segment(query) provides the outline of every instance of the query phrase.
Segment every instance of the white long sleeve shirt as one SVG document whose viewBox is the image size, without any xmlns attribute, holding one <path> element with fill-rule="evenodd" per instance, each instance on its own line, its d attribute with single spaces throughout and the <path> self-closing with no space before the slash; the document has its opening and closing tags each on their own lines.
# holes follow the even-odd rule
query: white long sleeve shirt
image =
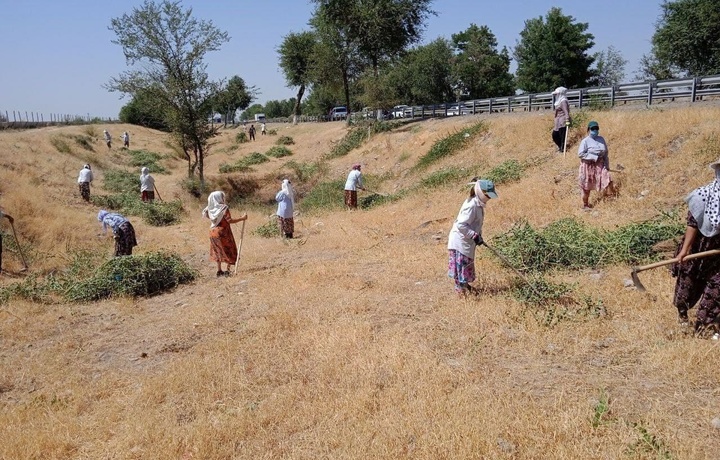
<svg viewBox="0 0 720 460">
<path fill-rule="evenodd" d="M 344 187 L 344 190 L 355 191 L 359 188 L 363 189 L 362 179 L 360 170 L 352 170 L 349 174 Z"/>
<path fill-rule="evenodd" d="M 145 175 L 140 175 L 141 188 L 141 192 L 144 191 L 154 191 L 154 178 L 149 174 Z"/>
<path fill-rule="evenodd" d="M 482 229 L 484 218 L 484 211 L 485 203 L 476 197 L 466 199 L 461 208 L 450 232 L 448 240 L 448 249 L 452 249 L 458 251 L 467 257 L 474 259 L 476 243 L 472 239 L 477 235 L 482 235 Z"/>
<path fill-rule="evenodd" d="M 92 182 L 94 178 L 93 175 L 92 170 L 84 168 L 80 171 L 78 178 L 78 183 L 88 182 L 88 183 Z"/>
<path fill-rule="evenodd" d="M 602 136 L 599 135 L 594 138 L 590 136 L 585 137 L 581 142 L 578 149 L 578 155 L 582 160 L 598 162 L 604 165 L 606 169 L 610 169 L 609 154 L 607 144 Z"/>
</svg>

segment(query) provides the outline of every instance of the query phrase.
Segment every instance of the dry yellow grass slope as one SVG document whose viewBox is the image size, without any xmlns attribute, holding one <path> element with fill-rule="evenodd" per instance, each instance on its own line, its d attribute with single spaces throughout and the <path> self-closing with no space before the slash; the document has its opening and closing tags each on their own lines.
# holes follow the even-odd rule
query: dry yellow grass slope
<svg viewBox="0 0 720 460">
<path fill-rule="evenodd" d="M 187 213 L 179 224 L 161 229 L 135 220 L 140 253 L 162 248 L 174 251 L 202 272 L 198 281 L 167 294 L 147 299 L 116 299 L 84 305 L 42 305 L 16 300 L 0 312 L 0 459 L 142 459 L 315 458 L 698 459 L 718 458 L 720 438 L 711 421 L 720 415 L 720 380 L 716 369 L 720 348 L 710 341 L 694 338 L 678 330 L 671 302 L 673 280 L 663 268 L 641 274 L 649 294 L 622 288 L 631 268 L 617 265 L 593 274 L 583 271 L 558 274 L 579 292 L 601 299 L 605 313 L 544 326 L 507 292 L 514 275 L 483 250 L 477 260 L 481 297 L 458 301 L 446 276 L 446 235 L 467 190 L 461 183 L 417 193 L 368 211 L 301 214 L 296 221 L 297 240 L 266 239 L 250 234 L 274 212 L 274 206 L 250 208 L 238 277 L 217 279 L 207 256 L 207 222 L 199 217 L 204 202 L 185 194 L 179 185 L 186 167 L 181 160 L 164 159 L 172 175 L 155 175 L 162 196 L 182 198 Z M 711 179 L 706 164 L 720 156 L 717 107 L 683 107 L 647 110 L 592 112 L 609 144 L 612 164 L 625 166 L 619 198 L 597 202 L 593 212 L 582 213 L 576 186 L 576 141 L 565 157 L 554 153 L 549 135 L 550 113 L 487 116 L 488 131 L 463 151 L 419 173 L 410 169 L 435 141 L 479 120 L 475 116 L 418 122 L 377 136 L 348 155 L 328 162 L 329 177 L 343 180 L 353 162 L 362 162 L 365 174 L 384 175 L 381 193 L 409 188 L 440 167 L 458 166 L 481 173 L 509 159 L 535 162 L 521 181 L 498 187 L 499 198 L 488 205 L 485 231 L 488 242 L 523 218 L 538 227 L 568 215 L 606 229 L 648 218 L 680 204 L 685 193 Z M 67 252 L 82 247 L 110 253 L 110 241 L 97 238 L 96 208 L 81 202 L 74 182 L 83 163 L 90 160 L 100 180 L 104 170 L 127 163 L 120 149 L 109 153 L 97 135 L 105 127 L 97 126 L 92 153 L 73 144 L 67 154 L 52 145 L 54 137 L 87 134 L 87 128 L 76 127 L 0 133 L 0 202 L 15 218 L 20 238 L 33 243 L 32 274 L 41 274 L 63 266 Z M 271 126 L 295 140 L 293 160 L 314 162 L 346 133 L 342 123 Z M 215 181 L 218 166 L 255 151 L 265 152 L 277 137 L 259 135 L 256 142 L 234 146 L 235 130 L 226 130 L 207 161 L 207 174 Z M 255 167 L 260 196 L 270 200 L 287 169 L 282 158 Z M 163 134 L 130 126 L 111 125 L 113 135 L 130 129 L 134 147 L 171 155 Z M 18 281 L 19 260 L 9 259 L 2 284 Z"/>
</svg>

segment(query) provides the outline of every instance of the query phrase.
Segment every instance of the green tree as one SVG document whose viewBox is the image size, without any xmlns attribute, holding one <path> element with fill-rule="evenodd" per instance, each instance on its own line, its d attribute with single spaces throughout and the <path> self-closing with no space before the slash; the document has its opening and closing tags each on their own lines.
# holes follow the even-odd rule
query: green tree
<svg viewBox="0 0 720 460">
<path fill-rule="evenodd" d="M 586 86 L 593 74 L 590 68 L 594 60 L 587 52 L 594 44 L 594 35 L 587 33 L 588 23 L 577 23 L 573 17 L 563 15 L 561 9 L 555 7 L 550 9 L 545 18 L 539 17 L 525 21 L 525 27 L 521 32 L 520 37 L 513 54 L 518 66 L 516 74 L 518 88 L 528 92 L 538 92 L 547 91 L 561 85 L 569 88 Z"/>
<path fill-rule="evenodd" d="M 514 90 L 513 75 L 509 72 L 510 60 L 509 53 L 505 47 L 498 53 L 497 48 L 497 41 L 495 36 L 487 26 L 479 27 L 472 23 L 469 28 L 462 32 L 451 36 L 452 44 L 456 52 L 453 62 L 453 73 L 456 81 L 455 86 L 462 99 L 477 99 L 498 96 L 504 96 L 512 94 Z"/>
<path fill-rule="evenodd" d="M 301 112 L 301 101 L 306 89 L 312 83 L 312 73 L 311 73 L 314 51 L 316 44 L 316 35 L 312 32 L 304 32 L 300 33 L 292 33 L 285 36 L 278 52 L 280 56 L 280 66 L 285 76 L 287 87 L 298 87 L 297 95 L 295 99 L 296 103 L 292 113 L 293 117 L 293 124 L 297 124 L 297 118 Z"/>
<path fill-rule="evenodd" d="M 188 174 L 191 178 L 197 171 L 200 182 L 204 184 L 204 158 L 208 152 L 210 139 L 217 134 L 217 129 L 207 123 L 212 101 L 220 89 L 220 84 L 209 80 L 204 59 L 207 53 L 218 50 L 222 44 L 229 40 L 228 34 L 218 29 L 209 21 L 193 19 L 192 9 L 183 9 L 179 2 L 164 1 L 157 3 L 146 0 L 141 7 L 133 9 L 132 13 L 111 20 L 110 28 L 118 38 L 112 42 L 121 46 L 130 69 L 111 79 L 106 86 L 110 90 L 132 95 L 144 90 L 148 92 L 166 114 L 165 118 L 188 163 Z"/>
<path fill-rule="evenodd" d="M 168 132 L 170 129 L 165 119 L 165 113 L 162 108 L 153 97 L 151 91 L 140 90 L 133 95 L 131 100 L 120 109 L 119 118 L 123 123 L 128 123 Z"/>
<path fill-rule="evenodd" d="M 246 109 L 255 98 L 256 90 L 254 87 L 248 88 L 242 78 L 236 75 L 230 78 L 225 86 L 217 93 L 213 99 L 213 104 L 214 108 L 218 109 L 224 113 L 225 126 L 227 126 L 227 121 L 230 117 L 234 118 L 237 111 Z"/>
<path fill-rule="evenodd" d="M 592 80 L 592 85 L 603 86 L 608 86 L 620 84 L 625 77 L 624 70 L 627 62 L 619 51 L 610 45 L 607 49 L 599 52 L 594 55 L 595 61 L 595 75 Z"/>
<path fill-rule="evenodd" d="M 351 85 L 362 73 L 366 66 L 370 66 L 376 75 L 382 61 L 398 57 L 412 44 L 420 40 L 425 21 L 429 15 L 434 14 L 429 7 L 432 0 L 312 0 L 317 6 L 310 22 L 318 36 L 321 46 L 317 47 L 315 77 L 333 75 L 334 81 L 342 84 L 347 108 L 352 106 L 350 99 Z"/>
<path fill-rule="evenodd" d="M 641 80 L 663 80 L 675 78 L 677 75 L 678 71 L 670 66 L 670 64 L 664 61 L 660 61 L 654 53 L 650 52 L 649 54 L 644 54 L 641 59 L 639 64 L 639 68 L 635 76 L 636 79 Z"/>
<path fill-rule="evenodd" d="M 677 0 L 675 1 L 665 1 L 662 5 L 662 14 L 658 22 L 656 31 L 652 38 L 652 53 L 660 67 L 671 68 L 677 68 L 680 72 L 693 76 L 710 75 L 720 73 L 720 0 Z M 653 57 L 648 58 L 652 61 Z"/>
<path fill-rule="evenodd" d="M 454 92 L 452 88 L 452 74 L 451 63 L 453 56 L 453 50 L 447 39 L 439 38 L 428 44 L 413 49 L 388 71 L 382 80 L 383 82 L 381 86 L 390 88 L 393 95 L 393 104 L 401 103 L 405 104 L 422 105 L 454 100 Z"/>
</svg>

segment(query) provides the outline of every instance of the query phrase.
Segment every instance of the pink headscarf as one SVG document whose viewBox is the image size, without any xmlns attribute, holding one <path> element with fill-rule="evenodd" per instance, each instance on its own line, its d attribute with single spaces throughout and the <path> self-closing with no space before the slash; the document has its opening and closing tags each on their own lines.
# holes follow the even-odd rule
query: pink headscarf
<svg viewBox="0 0 720 460">
<path fill-rule="evenodd" d="M 361 164 L 354 164 L 352 167 L 353 170 L 360 170 L 361 168 Z"/>
</svg>

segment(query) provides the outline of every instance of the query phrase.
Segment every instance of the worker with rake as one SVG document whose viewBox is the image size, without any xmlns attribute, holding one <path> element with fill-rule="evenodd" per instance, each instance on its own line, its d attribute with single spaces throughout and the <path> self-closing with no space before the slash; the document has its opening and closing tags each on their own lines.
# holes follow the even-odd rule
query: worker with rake
<svg viewBox="0 0 720 460">
<path fill-rule="evenodd" d="M 202 210 L 202 216 L 211 220 L 210 233 L 210 260 L 217 262 L 217 271 L 216 276 L 229 276 L 231 266 L 236 264 L 238 257 L 238 251 L 232 231 L 231 224 L 247 220 L 247 213 L 237 219 L 232 219 L 229 208 L 226 203 L 225 198 L 225 193 L 221 191 L 213 191 L 208 197 L 208 206 Z M 222 271 L 222 262 L 226 263 L 226 271 Z"/>
<path fill-rule="evenodd" d="M 90 186 L 94 178 L 93 173 L 89 164 L 85 164 L 83 168 L 79 173 L 78 180 L 78 185 L 81 196 L 84 201 L 89 202 L 90 200 Z"/>
<path fill-rule="evenodd" d="M 492 180 L 475 179 L 467 185 L 472 185 L 468 197 L 463 203 L 450 232 L 448 240 L 449 259 L 448 270 L 448 277 L 454 280 L 456 293 L 461 297 L 465 297 L 472 289 L 470 285 L 476 278 L 474 262 L 476 246 L 483 244 L 482 231 L 486 203 L 492 198 L 498 198 Z"/>
<path fill-rule="evenodd" d="M 275 198 L 278 205 L 277 211 L 278 223 L 281 235 L 285 238 L 292 239 L 294 231 L 294 208 L 295 196 L 293 188 L 289 180 L 284 178 L 281 185 L 281 190 L 277 193 Z"/>
<path fill-rule="evenodd" d="M 362 179 L 361 164 L 354 164 L 347 178 L 344 188 L 344 201 L 347 208 L 351 210 L 357 209 L 357 189 L 365 190 Z"/>
<path fill-rule="evenodd" d="M 552 133 L 552 138 L 558 149 L 558 153 L 563 153 L 567 145 L 567 138 L 568 132 L 571 122 L 569 104 L 566 94 L 567 90 L 565 87 L 560 86 L 555 89 L 552 94 L 556 97 L 556 99 L 553 105 L 554 109 L 554 125 Z"/>
<path fill-rule="evenodd" d="M 688 205 L 687 224 L 684 236 L 678 247 L 676 255 L 678 263 L 672 265 L 671 272 L 677 278 L 673 302 L 678 310 L 679 322 L 685 326 L 688 322 L 688 311 L 699 301 L 695 324 L 695 332 L 699 335 L 712 334 L 712 340 L 720 340 L 720 258 L 716 257 L 697 258 L 692 260 L 684 260 L 685 256 L 707 250 L 720 249 L 720 159 L 709 165 L 715 175 L 715 179 L 710 183 L 694 190 L 685 199 Z"/>
</svg>

